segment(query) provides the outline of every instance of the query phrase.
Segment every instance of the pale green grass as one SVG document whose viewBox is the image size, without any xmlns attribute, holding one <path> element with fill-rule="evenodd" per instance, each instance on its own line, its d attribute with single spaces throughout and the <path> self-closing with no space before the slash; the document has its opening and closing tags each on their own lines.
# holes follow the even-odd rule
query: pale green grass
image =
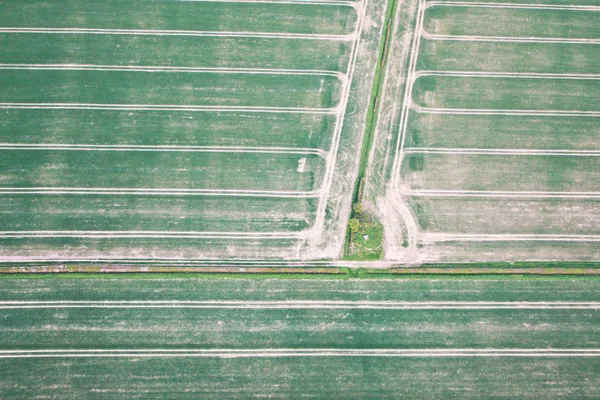
<svg viewBox="0 0 600 400">
<path fill-rule="evenodd" d="M 316 208 L 314 199 L 259 198 L 245 197 L 191 196 L 96 195 L 3 195 L 1 201 L 3 212 L 0 216 L 2 231 L 54 230 L 99 231 L 237 231 L 294 231 L 306 228 L 308 223 L 313 219 Z"/>
<path fill-rule="evenodd" d="M 596 200 L 524 199 L 440 198 L 412 198 L 410 203 L 417 216 L 422 229 L 428 232 L 441 232 L 483 234 L 587 234 L 596 235 L 600 234 L 600 208 Z M 500 249 L 506 246 L 510 248 L 514 245 L 499 244 Z M 531 246 L 535 247 L 535 241 Z"/>
<path fill-rule="evenodd" d="M 332 115 L 280 113 L 205 112 L 72 110 L 12 109 L 0 111 L 0 142 L 18 144 L 50 144 L 131 145 L 222 146 L 269 147 L 291 147 L 329 149 L 331 142 L 336 116 Z"/>
<path fill-rule="evenodd" d="M 67 28 L 133 29 L 154 30 L 185 30 L 253 32 L 271 32 L 343 34 L 352 32 L 356 19 L 356 12 L 349 6 L 264 3 L 240 3 L 155 0 L 109 0 L 91 3 L 72 0 L 66 0 L 49 2 L 41 0 L 4 0 L 0 9 L 0 25 L 12 27 Z"/>
<path fill-rule="evenodd" d="M 498 115 L 477 115 L 421 114 L 412 112 L 409 118 L 409 128 L 405 147 L 495 148 L 502 149 L 544 149 L 567 150 L 600 150 L 600 143 L 598 139 L 598 120 L 594 117 L 576 117 L 522 116 Z"/>
<path fill-rule="evenodd" d="M 426 76 L 418 79 L 415 83 L 413 93 L 413 98 L 416 104 L 423 107 L 465 108 L 484 109 L 532 110 L 596 111 L 600 111 L 600 80 L 547 79 L 531 78 L 496 78 L 480 77 Z"/>
<path fill-rule="evenodd" d="M 412 398 L 451 397 L 594 397 L 598 395 L 598 363 L 595 358 L 473 358 L 461 357 L 439 358 L 307 357 L 228 359 L 206 358 L 126 358 L 90 358 L 4 359 L 0 361 L 3 372 L 0 382 L 1 397 L 19 397 L 82 398 L 91 395 L 171 398 L 176 397 L 245 398 L 249 396 L 355 398 L 406 396 Z M 592 310 L 505 310 L 501 311 L 437 310 L 326 310 L 120 309 L 53 309 L 49 310 L 0 310 L 3 320 L 0 347 L 4 349 L 77 348 L 117 349 L 124 348 L 313 348 L 456 348 L 461 347 L 494 348 L 597 348 L 600 336 L 597 313 Z M 597 279 L 422 279 L 332 280 L 273 279 L 261 280 L 231 279 L 64 279 L 52 277 L 43 279 L 3 279 L 0 286 L 0 299 L 15 301 L 86 300 L 279 300 L 488 301 L 597 301 Z"/>
<path fill-rule="evenodd" d="M 456 7 L 434 6 L 426 10 L 424 27 L 429 33 L 436 34 L 496 36 L 525 37 L 574 38 L 588 38 L 592 39 L 600 37 L 599 15 L 597 11 L 537 9 L 509 9 L 477 7 Z"/>
<path fill-rule="evenodd" d="M 418 68 L 424 70 L 465 71 L 510 72 L 561 73 L 567 74 L 580 73 L 596 74 L 600 73 L 600 53 L 594 45 L 570 43 L 528 43 L 449 41 L 431 41 L 423 39 L 421 43 L 418 61 Z"/>
<path fill-rule="evenodd" d="M 194 37 L 127 35 L 105 35 L 38 33 L 0 33 L 0 51 L 3 63 L 22 64 L 86 64 L 124 66 L 179 66 L 186 67 L 313 69 L 337 71 L 345 71 L 349 60 L 350 42 L 321 40 L 261 38 Z"/>
<path fill-rule="evenodd" d="M 0 153 L 0 162 L 5 166 L 0 183 L 1 188 L 18 187 L 129 188 L 188 189 L 298 191 L 312 191 L 320 188 L 325 172 L 325 160 L 320 156 L 308 154 L 225 152 L 139 151 L 49 150 L 8 149 Z"/>
<path fill-rule="evenodd" d="M 496 155 L 430 154 L 416 153 L 406 155 L 403 165 L 403 180 L 412 190 L 427 189 L 452 190 L 517 191 L 585 192 L 596 191 L 600 183 L 600 157 L 592 156 L 536 155 Z"/>
<path fill-rule="evenodd" d="M 6 87 L 0 94 L 0 102 L 23 103 L 147 104 L 162 105 L 239 106 L 304 107 L 326 108 L 336 106 L 341 95 L 342 84 L 340 80 L 333 76 L 238 74 L 216 73 L 181 73 L 163 72 L 157 73 L 122 71 L 81 71 L 23 70 L 2 70 L 0 74 L 0 83 Z"/>
</svg>

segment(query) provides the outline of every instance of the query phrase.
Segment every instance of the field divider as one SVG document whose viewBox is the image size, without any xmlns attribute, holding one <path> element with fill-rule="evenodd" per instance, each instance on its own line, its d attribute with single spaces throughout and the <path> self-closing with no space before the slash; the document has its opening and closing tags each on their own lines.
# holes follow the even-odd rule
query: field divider
<svg viewBox="0 0 600 400">
<path fill-rule="evenodd" d="M 322 189 L 313 191 L 300 192 L 286 191 L 235 190 L 191 189 L 183 189 L 161 188 L 157 189 L 145 188 L 125 188 L 121 189 L 105 188 L 79 188 L 57 187 L 34 187 L 30 188 L 10 188 L 0 189 L 0 195 L 44 194 L 45 195 L 62 195 L 66 194 L 79 195 L 128 195 L 161 196 L 202 196 L 225 197 L 248 197 L 271 198 L 319 198 L 322 193 Z"/>
<path fill-rule="evenodd" d="M 161 105 L 139 104 L 102 104 L 80 103 L 0 103 L 0 109 L 54 109 L 101 110 L 140 111 L 179 111 L 202 112 L 227 112 L 282 113 L 313 114 L 317 114 L 336 115 L 339 111 L 339 107 L 328 108 L 276 107 L 246 106 L 211 106 L 189 105 Z"/>
<path fill-rule="evenodd" d="M 470 148 L 435 148 L 411 147 L 404 150 L 408 154 L 445 154 L 468 155 L 530 155 L 573 156 L 600 156 L 600 150 L 568 150 L 522 149 L 492 149 Z"/>
<path fill-rule="evenodd" d="M 437 0 L 433 1 L 427 1 L 426 8 L 430 8 L 435 6 L 456 7 L 481 8 L 521 9 L 532 9 L 555 10 L 561 10 L 568 11 L 566 10 L 579 11 L 600 11 L 600 7 L 591 5 L 580 5 L 558 4 L 534 4 L 512 3 L 484 2 L 447 1 L 442 1 Z"/>
<path fill-rule="evenodd" d="M 129 66 L 107 65 L 77 64 L 0 64 L 0 70 L 52 70 L 85 71 L 108 71 L 131 72 L 155 72 L 178 73 L 208 73 L 231 74 L 272 75 L 291 75 L 314 76 L 332 76 L 343 82 L 345 78 L 344 74 L 338 71 L 320 70 L 277 69 L 259 68 L 219 68 L 197 67 L 157 66 Z"/>
<path fill-rule="evenodd" d="M 121 151 L 178 152 L 240 153 L 279 154 L 316 155 L 324 159 L 327 157 L 327 153 L 321 149 L 311 148 L 266 147 L 223 146 L 188 146 L 166 145 L 98 145 L 76 144 L 50 144 L 0 143 L 0 150 L 54 150 L 77 151 Z"/>
<path fill-rule="evenodd" d="M 223 358 L 265 358 L 288 357 L 412 357 L 424 358 L 455 357 L 545 357 L 549 358 L 564 357 L 600 357 L 600 350 L 595 348 L 581 349 L 559 349 L 537 348 L 528 349 L 518 348 L 507 348 L 503 349 L 491 348 L 472 349 L 456 348 L 426 349 L 336 349 L 292 348 L 268 348 L 264 349 L 110 349 L 87 349 L 75 350 L 71 349 L 19 350 L 0 350 L 0 358 L 70 358 L 131 357 L 136 358 L 159 357 L 163 358 L 172 357 L 200 357 Z"/>
<path fill-rule="evenodd" d="M 485 191 L 463 190 L 438 190 L 434 189 L 428 190 L 415 190 L 401 189 L 401 195 L 405 196 L 420 197 L 470 197 L 493 198 L 521 198 L 525 199 L 538 198 L 544 199 L 548 198 L 565 199 L 600 199 L 600 192 L 556 192 L 534 191 Z"/>
<path fill-rule="evenodd" d="M 578 38 L 547 38 L 543 37 L 497 36 L 465 35 L 432 34 L 423 29 L 422 30 L 421 35 L 424 39 L 432 41 L 460 41 L 483 42 L 495 42 L 518 43 L 538 43 L 561 44 L 590 44 L 595 45 L 600 44 L 600 39 Z"/>
<path fill-rule="evenodd" d="M 559 110 L 522 110 L 500 109 L 479 109 L 455 108 L 419 107 L 421 106 L 412 105 L 411 110 L 423 114 L 441 114 L 464 115 L 512 115 L 516 116 L 520 115 L 531 116 L 545 116 L 576 117 L 580 117 L 584 116 L 589 117 L 600 117 L 600 111 Z"/>
<path fill-rule="evenodd" d="M 503 72 L 491 72 L 469 71 L 443 71 L 423 70 L 415 73 L 412 78 L 416 80 L 423 77 L 433 76 L 434 77 L 461 77 L 476 78 L 480 77 L 487 78 L 504 78 L 527 79 L 578 80 L 600 80 L 600 74 L 555 73 L 551 73 Z"/>
<path fill-rule="evenodd" d="M 574 234 L 570 235 L 554 234 L 473 234 L 451 233 L 421 233 L 418 240 L 423 244 L 458 241 L 469 242 L 493 242 L 506 241 L 510 242 L 515 241 L 528 241 L 573 242 L 600 242 L 600 235 L 578 235 Z"/>
<path fill-rule="evenodd" d="M 355 8 L 357 1 L 325 0 L 176 0 L 174 1 L 189 2 L 195 2 L 218 3 L 248 3 L 271 4 L 283 4 L 306 5 L 314 5 L 337 6 L 346 6 L 350 7 Z"/>
<path fill-rule="evenodd" d="M 0 231 L 0 239 L 7 238 L 15 239 L 16 238 L 112 238 L 151 238 L 192 239 L 204 239 L 208 238 L 221 239 L 301 239 L 307 235 L 303 232 L 294 233 L 286 232 L 198 232 L 183 231 L 179 232 L 159 231 Z"/>
<path fill-rule="evenodd" d="M 354 34 L 337 35 L 331 34 L 306 34 L 258 32 L 206 31 L 176 30 L 147 30 L 125 29 L 108 29 L 86 28 L 51 28 L 1 27 L 0 33 L 33 33 L 56 34 L 81 34 L 104 35 L 126 35 L 149 36 L 182 36 L 205 37 L 248 38 L 299 39 L 339 41 L 352 41 L 356 38 Z"/>
<path fill-rule="evenodd" d="M 0 309 L 49 309 L 72 308 L 112 308 L 117 309 L 142 308 L 223 309 L 381 309 L 404 310 L 493 310 L 500 309 L 523 310 L 550 309 L 600 309 L 600 302 L 480 302 L 455 302 L 451 301 L 441 302 L 374 301 L 347 301 L 313 300 L 265 301 L 194 301 L 160 300 L 156 301 L 135 300 L 131 301 L 0 301 Z"/>
</svg>

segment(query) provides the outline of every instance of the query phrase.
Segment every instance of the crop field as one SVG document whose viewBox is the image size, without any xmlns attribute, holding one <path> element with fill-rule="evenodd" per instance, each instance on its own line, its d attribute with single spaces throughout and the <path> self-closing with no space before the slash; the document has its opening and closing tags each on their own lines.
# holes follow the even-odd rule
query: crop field
<svg viewBox="0 0 600 400">
<path fill-rule="evenodd" d="M 3 278 L 0 287 L 0 365 L 3 372 L 0 381 L 0 397 L 82 398 L 91 396 L 192 397 L 231 398 L 261 396 L 284 398 L 307 397 L 357 398 L 405 395 L 412 398 L 492 396 L 513 397 L 596 397 L 600 394 L 598 346 L 600 342 L 598 280 L 565 278 L 509 279 L 409 279 L 373 280 L 136 278 L 100 278 L 80 277 L 73 279 L 63 277 L 27 278 Z"/>
<path fill-rule="evenodd" d="M 336 1 L 154 0 L 109 0 L 98 3 L 74 1 L 8 0 L 0 3 L 0 256 L 1 262 L 140 259 L 173 261 L 219 258 L 310 258 L 322 256 L 320 244 L 331 242 L 326 256 L 339 254 L 350 202 L 355 146 L 360 140 L 361 122 L 356 111 L 372 72 L 353 80 L 357 52 L 369 53 L 377 39 L 377 23 L 367 28 L 368 38 L 359 49 L 367 0 Z M 357 117 L 346 121 L 346 109 L 349 103 Z M 370 10 L 373 19 L 381 10 Z M 359 68 L 369 70 L 369 62 Z M 349 102 L 351 84 L 353 100 Z"/>
<path fill-rule="evenodd" d="M 398 134 L 386 204 L 401 215 L 402 233 L 394 238 L 396 251 L 388 257 L 411 262 L 434 262 L 540 260 L 600 260 L 600 144 L 598 140 L 600 109 L 600 4 L 587 2 L 494 2 L 417 1 L 414 7 L 414 30 L 406 57 L 407 76 L 398 113 Z M 397 219 L 388 219 L 398 226 Z"/>
</svg>

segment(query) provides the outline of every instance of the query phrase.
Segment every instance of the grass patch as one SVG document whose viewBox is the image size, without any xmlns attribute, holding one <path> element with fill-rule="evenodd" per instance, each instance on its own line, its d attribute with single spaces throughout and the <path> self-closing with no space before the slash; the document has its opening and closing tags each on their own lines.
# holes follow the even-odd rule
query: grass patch
<svg viewBox="0 0 600 400">
<path fill-rule="evenodd" d="M 147 272 L 113 273 L 99 272 L 39 273 L 29 273 L 21 271 L 13 273 L 0 273 L 0 281 L 17 279 L 40 280 L 60 280 L 97 279 L 104 280 L 117 279 L 142 280 L 165 279 L 200 279 L 219 280 L 223 279 L 244 280 L 264 280 L 271 279 L 294 280 L 376 280 L 380 279 L 441 280 L 511 280 L 560 279 L 587 279 L 600 280 L 600 265 L 595 264 L 593 268 L 577 268 L 566 265 L 561 268 L 544 268 L 540 267 L 518 268 L 485 268 L 484 264 L 479 264 L 478 268 L 473 267 L 469 264 L 457 264 L 454 268 L 426 267 L 386 269 L 360 268 L 353 268 L 341 267 L 336 274 L 326 273 L 283 273 L 275 271 L 270 272 L 266 271 L 258 273 L 236 273 L 224 272 L 220 273 L 178 272 Z"/>
<path fill-rule="evenodd" d="M 350 238 L 344 260 L 380 260 L 383 256 L 383 226 L 376 217 L 361 210 L 360 203 L 356 203 L 354 208 L 352 217 L 349 223 L 349 232 Z"/>
</svg>

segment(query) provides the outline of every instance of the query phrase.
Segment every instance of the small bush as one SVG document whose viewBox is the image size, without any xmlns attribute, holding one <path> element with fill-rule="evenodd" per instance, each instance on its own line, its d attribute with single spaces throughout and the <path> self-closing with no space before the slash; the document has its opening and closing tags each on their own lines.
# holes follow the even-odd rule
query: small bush
<svg viewBox="0 0 600 400">
<path fill-rule="evenodd" d="M 357 233 L 360 229 L 360 223 L 358 219 L 354 218 L 353 218 L 349 220 L 349 227 L 352 234 Z"/>
</svg>

